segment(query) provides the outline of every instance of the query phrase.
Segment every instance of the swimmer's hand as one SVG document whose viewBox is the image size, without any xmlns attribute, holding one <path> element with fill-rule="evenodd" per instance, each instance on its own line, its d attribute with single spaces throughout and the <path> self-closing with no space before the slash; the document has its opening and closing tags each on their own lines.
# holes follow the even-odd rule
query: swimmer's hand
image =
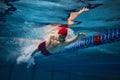
<svg viewBox="0 0 120 80">
<path fill-rule="evenodd" d="M 78 37 L 79 37 L 83 36 L 82 37 L 86 36 L 86 33 L 82 32 L 83 33 L 79 32 L 78 33 Z"/>
<path fill-rule="evenodd" d="M 86 7 L 84 7 L 84 9 L 83 7 L 81 11 L 84 11 L 82 12 L 87 11 L 90 9 Z"/>
</svg>

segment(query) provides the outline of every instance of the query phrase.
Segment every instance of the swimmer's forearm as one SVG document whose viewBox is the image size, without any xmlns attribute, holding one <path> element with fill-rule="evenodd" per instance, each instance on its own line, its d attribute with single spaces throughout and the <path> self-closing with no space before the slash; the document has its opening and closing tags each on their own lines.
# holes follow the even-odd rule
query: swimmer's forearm
<svg viewBox="0 0 120 80">
<path fill-rule="evenodd" d="M 89 9 L 84 7 L 84 8 L 80 10 L 77 12 L 72 12 L 67 20 L 67 24 L 70 26 L 74 24 L 74 19 L 80 14 L 84 12 L 89 10 Z"/>
<path fill-rule="evenodd" d="M 69 44 L 75 41 L 80 37 L 78 36 L 76 36 L 72 38 L 67 40 L 66 42 Z"/>
<path fill-rule="evenodd" d="M 89 10 L 90 9 L 83 7 L 85 8 L 83 8 L 77 12 L 73 12 L 71 13 L 69 18 L 67 19 L 69 20 L 73 20 L 80 14 L 84 12 Z"/>
<path fill-rule="evenodd" d="M 78 35 L 68 40 L 68 43 L 70 43 L 77 40 L 81 37 L 87 36 L 86 35 L 86 33 L 82 33 L 78 32 Z"/>
</svg>

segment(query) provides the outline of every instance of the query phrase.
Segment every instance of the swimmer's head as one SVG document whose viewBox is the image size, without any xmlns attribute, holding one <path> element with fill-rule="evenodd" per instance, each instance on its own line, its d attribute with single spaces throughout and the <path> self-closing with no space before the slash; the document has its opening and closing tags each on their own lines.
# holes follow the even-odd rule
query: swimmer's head
<svg viewBox="0 0 120 80">
<path fill-rule="evenodd" d="M 59 34 L 58 39 L 60 42 L 64 42 L 66 38 L 66 36 Z"/>
<path fill-rule="evenodd" d="M 58 39 L 60 42 L 64 42 L 66 37 L 68 33 L 68 32 L 67 28 L 63 27 L 61 27 L 58 32 L 58 36 L 59 34 Z"/>
<path fill-rule="evenodd" d="M 68 32 L 67 28 L 65 27 L 60 27 L 59 31 L 58 32 L 59 35 L 62 35 L 67 36 Z"/>
</svg>

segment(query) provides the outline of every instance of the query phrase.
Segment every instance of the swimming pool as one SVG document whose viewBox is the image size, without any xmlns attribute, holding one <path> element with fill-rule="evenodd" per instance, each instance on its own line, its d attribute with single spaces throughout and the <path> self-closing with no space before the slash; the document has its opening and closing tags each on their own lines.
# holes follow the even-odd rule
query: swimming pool
<svg viewBox="0 0 120 80">
<path fill-rule="evenodd" d="M 49 26 L 48 28 L 44 28 L 45 25 L 55 23 L 65 24 L 68 16 L 70 12 L 68 11 L 71 11 L 75 9 L 78 10 L 82 8 L 82 7 L 87 5 L 82 3 L 78 0 L 71 0 L 67 1 L 63 0 L 56 1 L 58 0 L 21 0 L 19 1 L 12 2 L 12 3 L 17 10 L 13 12 L 9 15 L 6 15 L 5 18 L 6 22 L 0 22 L 0 55 L 0 70 L 1 80 L 20 80 L 18 79 L 26 80 L 24 79 L 33 80 L 61 80 L 59 79 L 66 80 L 99 80 L 118 80 L 120 79 L 119 75 L 120 75 L 119 67 L 120 67 L 120 52 L 119 48 L 120 46 L 120 42 L 116 42 L 108 44 L 83 49 L 72 52 L 57 55 L 49 57 L 44 57 L 40 58 L 36 57 L 36 61 L 35 59 L 36 64 L 28 69 L 26 68 L 26 64 L 19 64 L 21 65 L 16 64 L 16 60 L 21 54 L 26 53 L 33 50 L 38 44 L 38 40 L 43 40 L 44 31 L 49 30 Z M 78 21 L 83 22 L 80 24 L 76 24 L 70 27 L 74 32 L 76 35 L 78 31 L 87 32 L 87 36 L 91 36 L 100 32 L 104 30 L 106 30 L 119 27 L 120 18 L 119 10 L 120 12 L 120 1 L 116 0 L 112 1 L 106 0 L 87 0 L 88 2 L 93 3 L 103 3 L 104 5 L 94 9 L 92 9 L 78 16 L 75 20 Z"/>
</svg>

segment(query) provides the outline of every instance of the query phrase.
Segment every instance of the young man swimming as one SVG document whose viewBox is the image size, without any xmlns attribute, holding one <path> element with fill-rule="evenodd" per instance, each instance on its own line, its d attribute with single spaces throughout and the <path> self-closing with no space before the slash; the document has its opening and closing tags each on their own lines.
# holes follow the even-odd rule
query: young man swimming
<svg viewBox="0 0 120 80">
<path fill-rule="evenodd" d="M 44 41 L 41 43 L 39 45 L 37 49 L 35 49 L 31 55 L 32 56 L 36 53 L 40 51 L 40 53 L 47 56 L 50 55 L 58 50 L 61 50 L 62 49 L 67 45 L 78 39 L 80 36 L 84 36 L 87 34 L 85 33 L 78 33 L 78 35 L 74 37 L 73 37 L 70 39 L 66 39 L 66 37 L 68 33 L 68 29 L 67 28 L 75 23 L 74 22 L 73 20 L 80 14 L 84 12 L 89 10 L 89 9 L 84 7 L 84 8 L 80 10 L 77 12 L 73 12 L 71 13 L 69 18 L 67 20 L 67 25 L 58 25 L 57 24 L 58 28 L 57 34 L 51 35 L 48 41 Z"/>
</svg>

